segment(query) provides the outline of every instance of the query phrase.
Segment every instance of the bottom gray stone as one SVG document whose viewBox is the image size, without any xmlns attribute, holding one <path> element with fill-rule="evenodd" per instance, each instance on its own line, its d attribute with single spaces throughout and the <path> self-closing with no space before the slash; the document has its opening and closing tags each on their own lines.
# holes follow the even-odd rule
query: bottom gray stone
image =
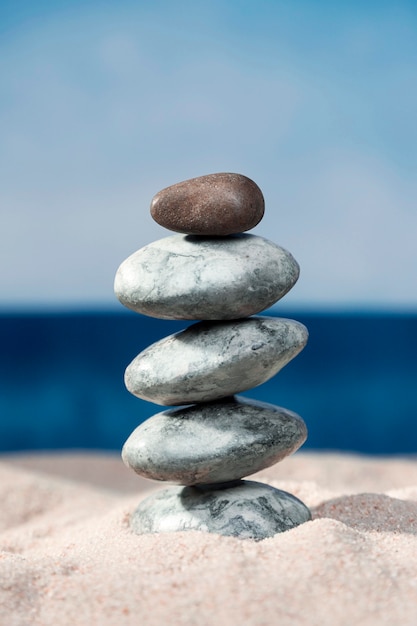
<svg viewBox="0 0 417 626">
<path fill-rule="evenodd" d="M 262 483 L 242 480 L 214 485 L 187 487 L 172 487 L 155 493 L 141 502 L 131 517 L 131 526 L 134 532 L 138 534 L 185 531 L 192 530 L 204 531 L 221 535 L 233 536 L 244 539 L 262 540 L 295 527 L 311 519 L 310 510 L 295 496 Z"/>
</svg>

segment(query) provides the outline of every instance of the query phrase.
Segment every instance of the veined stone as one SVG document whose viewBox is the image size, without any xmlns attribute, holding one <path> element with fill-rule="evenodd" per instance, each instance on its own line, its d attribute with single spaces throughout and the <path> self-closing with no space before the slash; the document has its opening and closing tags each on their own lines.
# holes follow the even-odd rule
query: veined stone
<svg viewBox="0 0 417 626">
<path fill-rule="evenodd" d="M 136 357 L 126 369 L 125 382 L 127 388 L 134 396 L 163 405 L 178 405 L 209 401 L 233 395 L 264 383 L 274 375 L 302 350 L 307 341 L 308 332 L 304 325 L 290 319 L 266 317 L 255 317 L 246 319 L 217 322 L 199 322 L 180 332 L 169 336 L 151 345 Z"/>
<path fill-rule="evenodd" d="M 258 313 L 271 306 L 281 298 L 292 288 L 299 276 L 299 266 L 290 253 L 265 238 L 247 234 L 241 234 L 221 238 L 175 235 L 153 242 L 133 254 L 122 263 L 117 272 L 114 286 L 116 295 L 122 304 L 135 311 L 153 317 L 168 319 L 217 320 L 242 318 Z"/>
<path fill-rule="evenodd" d="M 222 236 L 247 231 L 254 227 L 262 219 L 264 212 L 264 200 L 262 192 L 255 182 L 243 175 L 231 173 L 216 173 L 187 180 L 163 189 L 154 196 L 151 205 L 151 214 L 154 220 L 164 227 L 173 231 L 189 234 Z"/>
<path fill-rule="evenodd" d="M 305 423 L 297 414 L 274 405 L 241 398 L 229 398 L 218 401 L 169 410 L 156 414 L 142 424 L 130 435 L 123 448 L 122 457 L 126 465 L 146 478 L 188 485 L 233 481 L 275 464 L 298 449 L 306 439 L 307 433 Z"/>
<path fill-rule="evenodd" d="M 262 483 L 250 481 L 240 481 L 216 486 L 202 487 L 173 487 L 159 491 L 142 501 L 131 517 L 131 529 L 138 534 L 197 530 L 246 539 L 261 540 L 291 529 L 311 519 L 310 511 L 300 500 L 290 494 Z"/>
</svg>

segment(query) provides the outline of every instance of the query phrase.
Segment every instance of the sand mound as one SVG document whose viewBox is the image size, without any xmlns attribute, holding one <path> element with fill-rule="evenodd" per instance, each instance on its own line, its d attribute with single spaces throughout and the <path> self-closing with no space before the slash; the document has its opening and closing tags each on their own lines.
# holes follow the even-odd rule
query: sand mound
<svg viewBox="0 0 417 626">
<path fill-rule="evenodd" d="M 153 483 L 141 480 L 126 470 L 117 456 L 79 453 L 14 456 L 3 456 L 0 465 L 0 624 L 5 626 L 54 625 L 100 626 L 147 625 L 302 625 L 417 625 L 417 460 L 374 459 L 344 455 L 300 453 L 276 466 L 253 477 L 300 496 L 313 511 L 313 520 L 295 529 L 258 543 L 196 532 L 140 536 L 132 535 L 127 524 L 129 514 L 150 489 L 161 488 Z"/>
</svg>

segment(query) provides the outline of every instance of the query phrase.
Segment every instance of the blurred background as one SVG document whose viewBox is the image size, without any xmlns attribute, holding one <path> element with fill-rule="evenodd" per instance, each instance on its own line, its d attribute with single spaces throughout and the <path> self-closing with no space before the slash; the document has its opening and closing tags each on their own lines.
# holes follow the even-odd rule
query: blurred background
<svg viewBox="0 0 417 626">
<path fill-rule="evenodd" d="M 266 197 L 266 216 L 253 232 L 289 249 L 302 267 L 299 282 L 268 314 L 295 318 L 309 326 L 310 340 L 304 351 L 271 381 L 243 395 L 288 407 L 302 415 L 310 431 L 305 447 L 382 454 L 415 454 L 417 450 L 417 121 L 417 3 L 411 1 L 243 0 L 63 1 L 1 0 L 0 15 L 0 452 L 73 448 L 119 450 L 134 427 L 161 408 L 132 397 L 123 386 L 123 372 L 129 361 L 152 342 L 188 324 L 156 320 L 124 311 L 113 295 L 113 278 L 119 264 L 135 250 L 170 233 L 151 221 L 149 206 L 153 195 L 164 187 L 195 176 L 224 171 L 243 173 L 256 181 Z"/>
</svg>

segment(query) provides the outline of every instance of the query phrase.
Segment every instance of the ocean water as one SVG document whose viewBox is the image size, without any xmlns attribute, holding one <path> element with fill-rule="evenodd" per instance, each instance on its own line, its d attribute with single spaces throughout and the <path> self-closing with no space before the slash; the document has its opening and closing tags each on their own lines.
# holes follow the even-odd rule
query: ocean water
<svg viewBox="0 0 417 626">
<path fill-rule="evenodd" d="M 164 408 L 135 398 L 125 389 L 123 381 L 124 369 L 137 354 L 151 343 L 185 327 L 188 323 L 157 320 L 128 312 L 104 313 L 0 315 L 0 451 L 63 449 L 96 449 L 119 450 L 137 424 Z M 272 380 L 242 395 L 286 407 L 300 414 L 308 426 L 309 436 L 304 448 L 351 451 L 373 454 L 417 454 L 417 315 L 372 314 L 360 313 L 347 315 L 285 311 L 285 316 L 301 321 L 309 328 L 310 338 L 307 347 Z"/>
</svg>

